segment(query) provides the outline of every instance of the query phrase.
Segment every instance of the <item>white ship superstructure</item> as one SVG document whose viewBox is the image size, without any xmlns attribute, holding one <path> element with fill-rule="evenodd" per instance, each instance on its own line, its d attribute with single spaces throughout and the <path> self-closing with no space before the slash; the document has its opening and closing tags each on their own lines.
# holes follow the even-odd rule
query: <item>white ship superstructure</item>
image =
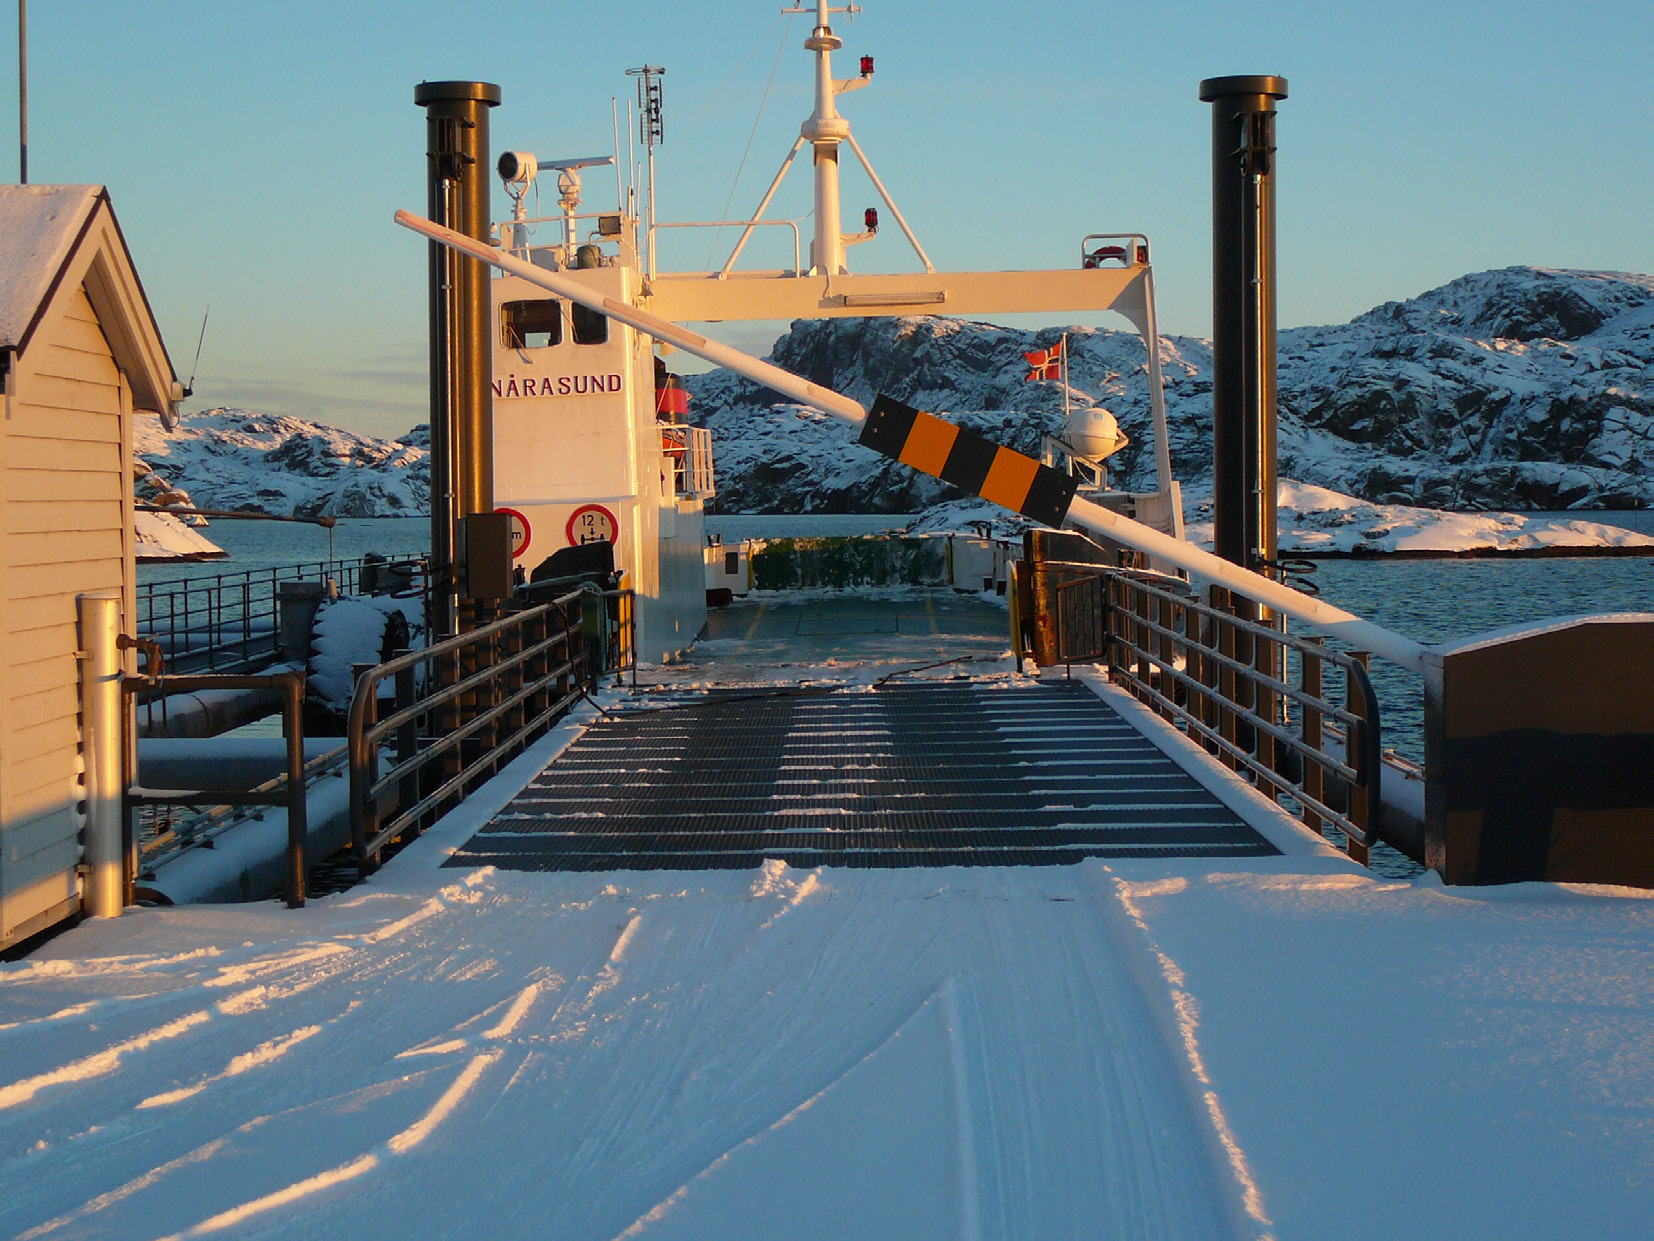
<svg viewBox="0 0 1654 1241">
<path fill-rule="evenodd" d="M 610 162 L 607 158 L 542 160 L 523 152 L 506 152 L 498 168 L 518 207 L 497 232 L 501 250 L 529 268 L 499 271 L 493 282 L 493 466 L 496 504 L 513 514 L 516 563 L 529 570 L 564 548 L 607 539 L 637 603 L 639 653 L 647 660 L 669 659 L 697 636 L 705 619 L 703 502 L 713 494 L 711 443 L 655 385 L 673 343 L 770 384 L 750 358 L 647 325 L 934 313 L 963 314 L 1112 310 L 1125 316 L 1143 337 L 1156 441 L 1157 487 L 1145 495 L 1106 494 L 1095 457 L 1059 442 L 1056 453 L 1106 506 L 1180 539 L 1182 504 L 1170 471 L 1148 239 L 1140 234 L 1096 234 L 1080 240 L 1072 270 L 938 272 L 837 107 L 837 98 L 872 81 L 872 57 L 863 57 L 857 77 L 834 78 L 831 53 L 843 47 L 829 20 L 859 9 L 816 5 L 784 11 L 815 16 L 804 46 L 813 59 L 814 107 L 751 218 L 668 225 L 633 209 L 639 194 L 616 185 L 621 201 L 610 211 L 582 210 L 580 169 Z M 878 234 L 878 210 L 867 209 L 860 232 L 843 233 L 838 164 L 846 151 L 854 154 L 907 239 L 921 271 L 865 274 L 850 272 L 847 251 Z M 814 235 L 791 269 L 752 271 L 735 267 L 756 229 L 770 225 L 797 227 L 765 216 L 782 182 L 807 147 L 812 165 Z M 656 270 L 656 236 L 667 227 L 739 228 L 728 258 L 714 271 L 664 272 Z M 530 185 L 556 172 L 562 214 L 529 220 L 521 204 Z M 660 69 L 643 69 L 643 132 L 652 165 Z M 629 323 L 602 312 L 602 298 L 641 315 Z M 816 405 L 818 395 L 779 390 Z M 855 423 L 862 415 L 829 409 Z M 652 171 L 645 202 L 655 201 Z"/>
</svg>

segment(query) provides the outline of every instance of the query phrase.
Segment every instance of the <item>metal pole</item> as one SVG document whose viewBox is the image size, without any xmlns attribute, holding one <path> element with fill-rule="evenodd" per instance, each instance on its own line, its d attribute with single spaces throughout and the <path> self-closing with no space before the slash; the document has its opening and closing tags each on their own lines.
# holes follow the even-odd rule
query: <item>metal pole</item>
<svg viewBox="0 0 1654 1241">
<path fill-rule="evenodd" d="M 82 908 L 89 917 L 117 917 L 122 912 L 124 891 L 122 821 L 124 780 L 122 667 L 119 648 L 121 596 L 116 591 L 81 594 L 77 598 L 83 659 L 81 684 L 84 736 L 87 821 L 84 860 L 88 873 Z"/>
<path fill-rule="evenodd" d="M 462 516 L 493 510 L 490 304 L 488 271 L 484 265 L 433 243 L 429 253 L 431 429 L 431 527 L 433 574 L 433 626 L 440 637 L 457 631 L 454 559 L 457 523 Z M 422 82 L 415 88 L 414 100 L 427 114 L 428 208 L 437 221 L 481 242 L 488 239 L 489 109 L 501 102 L 500 87 L 483 81 Z"/>
<path fill-rule="evenodd" d="M 1212 103 L 1214 488 L 1214 547 L 1218 556 L 1249 569 L 1275 557 L 1275 270 L 1273 125 L 1276 101 L 1287 97 L 1285 78 L 1263 75 L 1207 79 L 1200 84 L 1200 100 Z"/>
<path fill-rule="evenodd" d="M 19 180 L 22 185 L 28 185 L 28 138 L 26 0 L 19 0 L 18 9 L 19 37 L 19 109 L 20 143 Z"/>
<path fill-rule="evenodd" d="M 291 672 L 286 675 L 283 686 L 283 729 L 287 759 L 287 817 L 288 839 L 287 848 L 288 870 L 286 901 L 289 908 L 302 908 L 306 900 L 306 848 L 308 832 L 307 793 L 304 777 L 304 744 L 302 718 L 305 680 L 303 673 Z"/>
</svg>

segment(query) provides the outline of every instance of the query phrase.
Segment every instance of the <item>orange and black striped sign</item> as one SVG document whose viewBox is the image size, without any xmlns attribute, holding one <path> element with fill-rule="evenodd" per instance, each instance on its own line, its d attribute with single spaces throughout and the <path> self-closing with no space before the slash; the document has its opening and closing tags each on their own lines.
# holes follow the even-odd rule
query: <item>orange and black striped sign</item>
<svg viewBox="0 0 1654 1241">
<path fill-rule="evenodd" d="M 1075 478 L 940 418 L 880 394 L 863 426 L 858 442 L 882 454 L 1048 526 L 1061 527 L 1077 485 Z"/>
</svg>

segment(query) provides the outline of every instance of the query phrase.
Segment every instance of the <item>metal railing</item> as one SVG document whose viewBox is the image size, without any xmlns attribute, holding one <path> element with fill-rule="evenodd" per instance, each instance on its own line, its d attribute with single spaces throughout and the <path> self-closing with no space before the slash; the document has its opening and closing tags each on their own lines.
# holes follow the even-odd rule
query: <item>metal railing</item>
<svg viewBox="0 0 1654 1241">
<path fill-rule="evenodd" d="M 1329 826 L 1341 833 L 1352 858 L 1366 864 L 1376 837 L 1382 758 L 1379 705 L 1367 673 L 1365 653 L 1333 650 L 1317 639 L 1290 635 L 1281 627 L 1247 618 L 1257 607 L 1224 587 L 1212 586 L 1204 600 L 1179 579 L 1151 573 L 1046 562 L 1051 567 L 1084 574 L 1057 586 L 1057 641 L 1059 656 L 1069 663 L 1104 657 L 1113 678 L 1232 769 L 1250 776 L 1257 790 L 1296 809 L 1307 826 L 1323 834 Z"/>
<path fill-rule="evenodd" d="M 797 220 L 754 219 L 750 220 L 690 221 L 652 224 L 647 231 L 646 242 L 651 261 L 651 275 L 654 255 L 654 235 L 658 230 L 671 229 L 712 228 L 722 229 L 728 227 L 743 228 L 748 234 L 754 227 L 788 227 L 793 233 L 794 261 L 791 272 L 801 271 L 801 236 Z M 720 280 L 728 275 L 745 244 L 745 234 L 742 241 L 716 275 Z"/>
<path fill-rule="evenodd" d="M 152 870 L 164 857 L 205 842 L 241 817 L 232 812 L 246 806 L 284 806 L 287 813 L 287 904 L 292 908 L 304 906 L 308 820 L 306 772 L 320 767 L 329 755 L 305 765 L 302 714 L 306 674 L 296 670 L 264 675 L 127 676 L 121 681 L 124 694 L 214 691 L 276 690 L 282 694 L 283 735 L 286 753 L 286 773 L 250 789 L 201 788 L 183 789 L 152 789 L 129 780 L 123 794 L 123 840 L 127 881 L 126 904 L 132 903 L 132 885 L 143 870 Z M 210 808 L 212 826 L 197 826 L 186 833 L 182 827 L 170 827 L 163 833 L 141 831 L 138 819 L 141 811 L 177 806 Z M 124 740 L 126 772 L 135 772 L 136 738 L 128 728 Z M 149 835 L 147 850 L 142 837 Z"/>
<path fill-rule="evenodd" d="M 158 642 L 170 668 L 196 672 L 245 669 L 279 657 L 280 621 L 278 595 L 281 582 L 332 580 L 341 593 L 354 593 L 370 585 L 363 579 L 377 574 L 400 575 L 411 587 L 423 579 L 425 568 L 420 561 L 383 562 L 364 558 L 353 560 L 326 560 L 231 573 L 140 583 L 136 591 L 138 636 Z"/>
<path fill-rule="evenodd" d="M 359 673 L 349 715 L 348 740 L 352 853 L 362 874 L 372 872 L 385 845 L 406 833 L 418 833 L 537 739 L 580 698 L 599 672 L 635 665 L 635 640 L 631 633 L 631 591 L 575 590 L 423 649 L 408 652 Z M 392 688 L 389 710 L 381 714 L 381 688 Z M 597 604 L 598 624 L 588 625 L 587 609 Z M 380 760 L 384 745 L 394 750 L 388 765 Z"/>
<path fill-rule="evenodd" d="M 712 434 L 710 428 L 694 427 L 683 424 L 664 424 L 659 427 L 663 455 L 667 464 L 667 476 L 674 494 L 706 500 L 714 495 L 713 456 Z"/>
</svg>

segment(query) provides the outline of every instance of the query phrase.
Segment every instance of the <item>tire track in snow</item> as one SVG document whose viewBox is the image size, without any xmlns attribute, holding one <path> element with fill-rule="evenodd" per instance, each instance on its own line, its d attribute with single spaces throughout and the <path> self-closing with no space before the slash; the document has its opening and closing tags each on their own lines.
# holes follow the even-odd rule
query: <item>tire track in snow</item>
<svg viewBox="0 0 1654 1241">
<path fill-rule="evenodd" d="M 229 997 L 208 1008 L 186 1014 L 136 1036 L 69 1063 L 0 1088 L 0 1112 L 29 1102 L 42 1090 L 64 1084 L 83 1084 L 117 1071 L 127 1056 L 181 1036 L 219 1016 L 234 1017 L 265 1006 L 267 989 L 256 987 Z"/>
<path fill-rule="evenodd" d="M 957 1136 L 961 1203 L 961 1241 L 979 1241 L 981 1230 L 975 1129 L 968 1080 L 969 1061 L 966 1051 L 958 980 L 950 975 L 943 987 L 944 1014 L 948 1037 Z"/>
<path fill-rule="evenodd" d="M 213 1234 L 365 1176 L 418 1150 L 473 1096 L 485 1073 L 505 1055 L 505 1047 L 492 1047 L 473 1055 L 452 1083 L 419 1119 L 373 1149 L 345 1162 L 218 1213 L 182 1231 L 168 1235 L 161 1241 L 176 1241 Z M 482 1034 L 488 1042 L 502 1042 L 510 1038 L 525 1019 L 545 985 L 536 981 L 518 993 L 499 1022 Z"/>
<path fill-rule="evenodd" d="M 1186 987 L 1186 978 L 1180 966 L 1161 948 L 1138 901 L 1139 897 L 1174 894 L 1188 888 L 1188 879 L 1180 878 L 1151 883 L 1132 883 L 1117 877 L 1112 882 L 1120 907 L 1140 932 L 1165 984 L 1185 1058 L 1198 1086 L 1198 1092 L 1240 1194 L 1241 1205 L 1258 1241 L 1274 1241 L 1272 1222 L 1266 1209 L 1262 1193 L 1245 1152 L 1233 1131 L 1207 1067 L 1199 1043 L 1199 1003 Z"/>
<path fill-rule="evenodd" d="M 29 1018 L 0 1025 L 0 1041 L 10 1037 L 32 1037 L 48 1027 L 63 1028 L 67 1023 L 88 1024 L 116 1014 L 124 1015 L 189 999 L 195 993 L 246 984 L 262 977 L 282 973 L 318 960 L 348 956 L 355 950 L 347 946 L 329 943 L 293 952 L 262 957 L 242 963 L 222 965 L 214 975 L 190 981 L 174 989 L 132 994 L 116 994 L 74 1004 L 40 1017 Z M 332 976 L 326 972 L 303 979 L 293 986 L 267 988 L 271 999 L 286 999 L 327 981 Z M 192 953 L 166 959 L 171 964 L 217 958 L 217 950 L 210 953 Z M 105 976 L 105 971 L 94 971 L 88 974 L 72 973 L 61 976 L 78 978 Z M 127 973 L 153 975 L 153 971 L 123 970 Z M 55 970 L 42 976 L 60 977 Z"/>
<path fill-rule="evenodd" d="M 174 1104 L 199 1094 L 210 1086 L 279 1060 L 295 1047 L 320 1033 L 323 1028 L 319 1025 L 310 1025 L 297 1029 L 289 1034 L 265 1041 L 251 1050 L 233 1058 L 221 1072 L 200 1079 L 191 1085 L 145 1098 L 135 1105 L 138 1111 Z"/>
<path fill-rule="evenodd" d="M 884 1050 L 900 1038 L 903 1032 L 930 1005 L 939 1001 L 946 1003 L 946 983 L 942 988 L 926 996 L 872 1046 L 843 1065 L 822 1085 L 803 1100 L 792 1105 L 777 1118 L 760 1126 L 756 1131 L 721 1152 L 701 1169 L 613 1237 L 612 1241 L 623 1241 L 643 1235 L 649 1228 L 665 1219 L 697 1186 L 715 1176 L 743 1151 L 755 1147 L 769 1135 L 795 1122 L 806 1114 L 858 1068 L 872 1061 Z M 973 1208 L 966 1217 L 975 1229 L 976 1213 Z M 977 1233 L 973 1231 L 963 1234 L 966 1241 L 976 1241 Z"/>
</svg>

